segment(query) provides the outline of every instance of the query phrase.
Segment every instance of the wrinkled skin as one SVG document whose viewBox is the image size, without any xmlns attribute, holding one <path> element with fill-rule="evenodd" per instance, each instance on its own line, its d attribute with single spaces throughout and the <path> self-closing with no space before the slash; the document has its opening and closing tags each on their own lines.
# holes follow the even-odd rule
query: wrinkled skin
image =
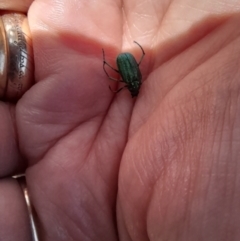
<svg viewBox="0 0 240 241">
<path fill-rule="evenodd" d="M 240 38 L 239 17 L 240 1 L 230 0 L 217 1 L 201 0 L 152 1 L 132 0 L 125 1 L 109 0 L 104 1 L 82 0 L 32 0 L 1 0 L 0 9 L 27 12 L 33 41 L 35 65 L 35 84 L 16 105 L 0 102 L 1 119 L 0 166 L 0 240 L 11 240 L 26 241 L 31 240 L 26 208 L 19 185 L 9 176 L 25 169 L 27 184 L 38 217 L 40 241 L 87 241 L 91 240 L 104 241 L 227 241 L 240 240 L 240 174 Z M 129 50 L 138 60 L 142 55 L 134 40 L 141 44 L 147 54 L 140 66 L 144 80 L 138 97 L 134 100 L 126 89 L 115 96 L 108 88 L 109 83 L 114 89 L 120 87 L 108 80 L 102 68 L 102 48 L 106 49 L 106 59 L 113 67 L 118 53 Z"/>
</svg>

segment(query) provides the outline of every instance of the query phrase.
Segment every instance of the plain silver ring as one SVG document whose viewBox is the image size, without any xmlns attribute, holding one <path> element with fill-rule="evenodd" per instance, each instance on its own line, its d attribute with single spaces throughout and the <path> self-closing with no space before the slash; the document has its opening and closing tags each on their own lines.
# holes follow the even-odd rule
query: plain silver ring
<svg viewBox="0 0 240 241">
<path fill-rule="evenodd" d="M 29 195 L 26 183 L 25 175 L 20 175 L 22 176 L 17 176 L 13 177 L 16 178 L 22 189 L 26 204 L 29 216 L 30 226 L 31 226 L 32 240 L 35 241 L 39 241 L 39 239 L 36 224 L 35 218 Z"/>
</svg>

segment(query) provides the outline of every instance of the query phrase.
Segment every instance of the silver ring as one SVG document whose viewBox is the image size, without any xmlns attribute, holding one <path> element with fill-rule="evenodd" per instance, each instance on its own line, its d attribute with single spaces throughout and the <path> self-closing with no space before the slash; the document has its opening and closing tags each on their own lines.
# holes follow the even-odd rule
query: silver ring
<svg viewBox="0 0 240 241">
<path fill-rule="evenodd" d="M 28 212 L 29 216 L 30 223 L 32 236 L 32 240 L 35 241 L 39 241 L 39 238 L 36 225 L 36 222 L 32 205 L 31 204 L 30 198 L 27 187 L 26 182 L 25 176 L 23 175 L 19 176 L 15 176 L 15 177 L 19 183 L 23 192 L 23 193 L 27 207 Z"/>
<path fill-rule="evenodd" d="M 32 86 L 33 82 L 33 74 L 34 70 L 33 61 L 34 63 L 31 36 L 26 15 L 18 13 L 11 13 L 0 16 L 0 99 L 11 101 L 16 101 Z"/>
</svg>

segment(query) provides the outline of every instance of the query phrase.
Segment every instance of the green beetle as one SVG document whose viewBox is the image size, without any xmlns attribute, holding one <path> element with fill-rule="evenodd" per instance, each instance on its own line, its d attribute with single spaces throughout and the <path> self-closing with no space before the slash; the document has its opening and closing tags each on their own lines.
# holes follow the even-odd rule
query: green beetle
<svg viewBox="0 0 240 241">
<path fill-rule="evenodd" d="M 134 42 L 141 48 L 142 52 L 142 55 L 140 60 L 138 63 L 132 54 L 127 52 L 126 53 L 122 53 L 118 55 L 116 61 L 118 69 L 118 70 L 109 65 L 105 60 L 105 54 L 103 49 L 102 48 L 103 54 L 103 67 L 104 71 L 109 79 L 115 81 L 120 82 L 124 82 L 126 85 L 122 87 L 116 91 L 112 91 L 116 93 L 117 93 L 121 91 L 122 89 L 127 88 L 130 92 L 132 96 L 132 97 L 136 97 L 139 93 L 140 88 L 142 83 L 142 76 L 139 67 L 145 55 L 145 53 L 141 45 L 135 41 Z M 107 72 L 105 68 L 105 65 L 109 66 L 110 68 L 120 74 L 122 78 L 121 80 L 116 79 L 110 76 Z M 110 86 L 109 85 L 110 90 L 112 90 Z"/>
</svg>

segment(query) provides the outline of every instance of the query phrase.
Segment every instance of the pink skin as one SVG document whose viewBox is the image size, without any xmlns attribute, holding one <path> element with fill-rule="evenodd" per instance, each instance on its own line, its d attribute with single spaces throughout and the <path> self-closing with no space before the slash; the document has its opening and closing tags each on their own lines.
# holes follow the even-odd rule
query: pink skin
<svg viewBox="0 0 240 241">
<path fill-rule="evenodd" d="M 38 217 L 40 241 L 87 241 L 91 240 L 106 241 L 213 241 L 240 240 L 240 175 L 240 108 L 240 19 L 239 13 L 240 2 L 233 0 L 214 1 L 204 0 L 149 1 L 135 0 L 122 1 L 112 0 L 101 1 L 85 0 L 37 0 L 33 1 L 5 0 L 0 3 L 1 10 L 16 10 L 28 12 L 29 23 L 32 34 L 35 64 L 35 84 L 16 105 L 0 102 L 1 120 L 0 167 L 0 240 L 31 241 L 30 229 L 25 205 L 20 188 L 10 176 L 18 170 L 26 170 L 27 185 Z M 114 66 L 117 53 L 130 50 L 138 60 L 142 55 L 134 40 L 143 45 L 146 55 L 140 67 L 144 80 L 139 95 L 134 102 L 126 89 L 114 96 L 108 89 L 109 84 L 115 89 L 115 83 L 108 80 L 102 68 L 102 48 L 104 48 L 107 62 Z"/>
</svg>

